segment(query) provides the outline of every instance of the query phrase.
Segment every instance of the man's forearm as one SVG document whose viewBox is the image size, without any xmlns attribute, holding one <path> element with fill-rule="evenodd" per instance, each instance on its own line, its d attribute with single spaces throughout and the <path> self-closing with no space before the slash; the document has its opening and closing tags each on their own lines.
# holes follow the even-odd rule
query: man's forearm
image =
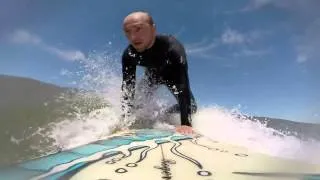
<svg viewBox="0 0 320 180">
<path fill-rule="evenodd" d="M 190 97 L 188 95 L 187 91 L 182 91 L 178 98 L 179 98 L 180 113 L 181 121 L 181 125 L 183 125 L 192 126 L 191 119 L 191 104 Z"/>
<path fill-rule="evenodd" d="M 133 104 L 132 104 L 134 96 L 134 91 L 133 84 L 129 83 L 127 82 L 129 81 L 123 81 L 121 89 L 122 93 L 121 96 L 121 109 L 123 114 L 125 115 L 129 113 L 130 113 L 131 109 Z"/>
</svg>

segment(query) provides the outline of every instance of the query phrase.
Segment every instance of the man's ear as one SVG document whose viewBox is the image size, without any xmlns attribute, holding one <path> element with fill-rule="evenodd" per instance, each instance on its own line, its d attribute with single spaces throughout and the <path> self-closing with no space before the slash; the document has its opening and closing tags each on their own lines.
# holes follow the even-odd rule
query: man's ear
<svg viewBox="0 0 320 180">
<path fill-rule="evenodd" d="M 156 25 L 154 24 L 153 23 L 152 27 L 154 34 L 156 31 Z"/>
</svg>

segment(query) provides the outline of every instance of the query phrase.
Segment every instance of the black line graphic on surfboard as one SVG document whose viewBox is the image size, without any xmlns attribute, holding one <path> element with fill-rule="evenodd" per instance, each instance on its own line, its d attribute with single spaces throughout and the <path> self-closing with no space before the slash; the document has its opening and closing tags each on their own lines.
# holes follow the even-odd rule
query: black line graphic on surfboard
<svg viewBox="0 0 320 180">
<path fill-rule="evenodd" d="M 212 148 L 208 146 L 204 145 L 198 143 L 198 138 L 195 139 L 191 140 L 190 140 L 193 144 L 206 148 L 209 150 L 212 150 Z"/>
<path fill-rule="evenodd" d="M 155 147 L 151 148 L 149 146 L 145 146 L 148 148 L 144 150 L 140 153 L 140 157 L 139 160 L 135 161 L 137 162 L 131 163 L 126 164 L 127 167 L 137 167 L 139 162 L 142 162 L 147 156 L 148 152 L 155 149 L 159 147 L 159 145 L 158 143 Z M 128 172 L 125 168 L 119 168 L 114 171 L 117 173 L 124 173 Z M 119 170 L 121 169 L 121 171 Z"/>
<path fill-rule="evenodd" d="M 145 146 L 142 148 L 147 148 L 141 152 L 140 155 L 140 159 L 137 161 L 133 163 L 129 163 L 125 165 L 128 167 L 137 167 L 139 162 L 141 162 L 147 155 L 147 153 L 153 149 L 155 148 L 151 148 L 151 150 L 149 146 Z M 130 153 L 132 151 L 131 149 Z"/>
<path fill-rule="evenodd" d="M 223 152 L 229 152 L 227 150 L 216 148 L 214 148 L 204 145 L 198 143 L 198 138 L 192 140 L 190 140 L 193 144 L 206 148 L 209 150 L 213 150 Z"/>
<path fill-rule="evenodd" d="M 209 150 L 213 150 L 222 152 L 227 153 L 230 151 L 222 149 L 216 148 L 214 148 L 204 145 L 198 143 L 198 138 L 194 139 L 189 141 L 192 142 L 192 143 L 201 147 L 203 147 Z M 233 155 L 241 157 L 247 157 L 248 155 L 244 153 L 237 153 Z"/>
<path fill-rule="evenodd" d="M 117 162 L 122 160 L 123 159 L 131 156 L 132 155 L 132 151 L 144 148 L 150 148 L 147 146 L 134 146 L 136 147 L 132 147 L 128 149 L 128 153 L 129 152 L 127 155 L 122 152 L 120 152 L 122 155 L 122 157 L 116 158 L 114 158 L 105 162 L 107 164 L 113 164 L 117 163 Z M 105 158 L 107 158 L 106 156 Z"/>
<path fill-rule="evenodd" d="M 71 170 L 67 173 L 61 176 L 60 179 L 70 179 L 79 172 L 83 170 L 84 168 L 88 167 L 93 164 L 104 159 L 115 156 L 121 154 L 121 152 L 119 151 L 115 151 L 115 152 L 107 154 L 106 156 L 104 153 L 104 155 L 97 159 L 92 161 L 88 161 L 82 166 L 78 168 L 72 169 L 72 167 L 69 168 L 73 170 Z M 75 167 L 77 165 L 76 163 Z M 58 171 L 57 173 L 59 173 Z"/>
<path fill-rule="evenodd" d="M 139 160 L 136 161 L 136 163 L 127 163 L 126 168 L 122 167 L 121 167 L 116 170 L 117 173 L 124 173 L 128 172 L 127 167 L 131 168 L 134 167 L 138 167 L 137 163 L 142 162 L 147 156 L 149 151 L 151 151 L 159 147 L 159 144 L 166 143 L 171 143 L 168 141 L 163 142 L 159 143 L 158 144 L 156 139 L 150 146 L 143 145 L 141 146 L 137 146 L 129 148 L 124 151 L 117 151 L 116 148 L 113 152 L 111 148 L 110 151 L 109 151 L 103 154 L 98 158 L 93 160 L 87 159 L 89 160 L 84 160 L 78 163 L 68 167 L 62 171 L 63 173 L 64 174 L 58 175 L 63 178 L 69 177 L 69 178 L 74 176 L 75 175 L 83 169 L 99 161 L 104 160 L 112 159 L 112 161 L 117 162 L 121 160 L 122 159 L 132 156 L 132 151 L 139 149 L 146 148 L 141 153 L 140 151 L 140 156 Z M 174 145 L 174 150 L 172 147 L 171 150 L 172 153 L 185 159 L 189 159 L 188 158 L 176 149 L 181 145 L 180 141 L 178 146 L 176 143 L 181 140 L 178 136 L 177 140 L 174 140 L 170 142 L 175 144 Z M 206 171 L 198 171 L 199 175 L 203 176 L 211 175 L 211 173 Z M 62 172 L 58 171 L 48 176 L 53 176 L 57 174 Z M 195 160 L 194 160 L 196 165 L 199 167 L 198 164 L 202 168 L 201 164 Z M 173 163 L 173 161 L 166 161 L 166 163 Z M 191 158 L 190 157 L 189 162 Z"/>
<path fill-rule="evenodd" d="M 211 172 L 207 171 L 203 171 L 203 169 L 202 171 L 203 167 L 202 164 L 198 161 L 190 157 L 183 154 L 184 153 L 179 152 L 177 148 L 181 146 L 183 144 L 180 142 L 176 142 L 172 148 L 170 150 L 172 153 L 184 159 L 189 161 L 195 165 L 200 169 L 202 170 L 196 173 L 201 176 L 211 176 L 212 174 Z"/>
<path fill-rule="evenodd" d="M 110 158 L 116 156 L 120 154 L 121 154 L 125 155 L 120 151 L 116 151 L 112 153 L 108 153 L 103 155 L 99 158 L 95 160 L 91 161 L 87 161 L 83 166 L 72 170 L 67 173 L 60 178 L 64 179 L 70 179 L 71 177 L 75 175 L 83 169 L 95 163 L 104 159 Z M 135 146 L 128 149 L 129 151 L 129 155 L 123 157 L 128 157 L 132 155 L 132 151 L 134 151 L 139 149 L 149 147 L 147 146 Z M 121 170 L 118 170 L 120 173 L 127 170 L 119 169 Z"/>
<path fill-rule="evenodd" d="M 176 149 L 182 145 L 182 143 L 178 142 L 176 142 L 172 148 L 170 150 L 172 153 L 184 159 L 189 161 L 194 164 L 200 169 L 204 168 L 203 167 L 201 164 L 201 163 L 194 159 L 183 154 Z"/>
<path fill-rule="evenodd" d="M 149 147 L 140 153 L 140 157 L 138 161 L 134 162 L 137 163 L 138 163 L 142 161 L 146 158 L 148 152 L 155 149 L 159 147 L 159 145 L 158 143 L 155 147 L 151 148 Z"/>
<path fill-rule="evenodd" d="M 162 176 L 163 174 L 162 179 L 164 179 L 170 180 L 172 178 L 171 167 L 170 169 L 170 164 L 176 164 L 176 162 L 174 160 L 166 159 L 164 155 L 162 144 L 160 144 L 161 150 L 162 159 L 161 160 L 161 166 L 154 166 L 154 168 L 162 170 L 161 171 Z"/>
<path fill-rule="evenodd" d="M 118 154 L 122 154 L 122 157 L 118 158 L 112 158 L 112 159 L 105 162 L 107 164 L 114 164 L 121 160 L 123 156 L 124 157 L 126 155 L 121 152 Z"/>
</svg>

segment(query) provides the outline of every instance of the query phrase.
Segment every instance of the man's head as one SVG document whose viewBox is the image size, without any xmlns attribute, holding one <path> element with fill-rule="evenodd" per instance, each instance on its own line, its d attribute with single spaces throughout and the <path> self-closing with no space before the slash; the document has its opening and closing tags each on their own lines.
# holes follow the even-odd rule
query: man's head
<svg viewBox="0 0 320 180">
<path fill-rule="evenodd" d="M 156 33 L 156 30 L 155 25 L 152 18 L 147 12 L 141 11 L 137 11 L 131 13 L 124 18 L 123 23 L 123 28 L 124 32 L 130 43 L 137 51 L 141 52 L 149 48 L 153 45 Z"/>
</svg>

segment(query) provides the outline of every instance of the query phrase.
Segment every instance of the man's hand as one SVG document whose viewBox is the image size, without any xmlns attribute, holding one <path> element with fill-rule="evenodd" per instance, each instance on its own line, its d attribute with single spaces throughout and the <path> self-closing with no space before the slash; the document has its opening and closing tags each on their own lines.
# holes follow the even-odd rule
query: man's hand
<svg viewBox="0 0 320 180">
<path fill-rule="evenodd" d="M 192 128 L 192 127 L 184 125 L 176 127 L 175 131 L 176 129 L 176 133 L 177 131 L 179 133 L 188 135 L 189 134 L 190 135 L 194 133 L 193 129 Z"/>
</svg>

